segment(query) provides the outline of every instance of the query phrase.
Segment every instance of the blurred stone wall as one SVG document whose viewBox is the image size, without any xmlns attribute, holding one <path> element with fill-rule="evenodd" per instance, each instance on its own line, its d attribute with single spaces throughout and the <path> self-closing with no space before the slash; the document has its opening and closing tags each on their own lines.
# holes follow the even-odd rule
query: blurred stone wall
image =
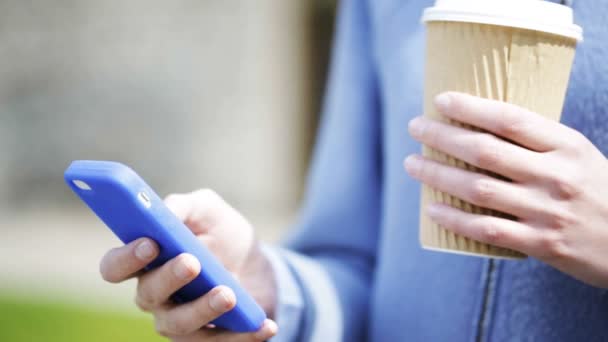
<svg viewBox="0 0 608 342">
<path fill-rule="evenodd" d="M 327 23 L 321 25 L 321 31 L 312 29 L 315 2 L 271 0 L 248 1 L 190 0 L 171 1 L 67 0 L 43 1 L 1 0 L 0 5 L 0 211 L 29 210 L 73 205 L 76 201 L 63 184 L 62 173 L 72 159 L 108 159 L 122 161 L 132 166 L 162 195 L 205 187 L 213 188 L 244 212 L 287 213 L 295 209 L 300 195 L 313 133 L 321 81 L 313 62 L 325 61 L 325 55 L 313 52 L 315 45 L 327 46 Z"/>
</svg>

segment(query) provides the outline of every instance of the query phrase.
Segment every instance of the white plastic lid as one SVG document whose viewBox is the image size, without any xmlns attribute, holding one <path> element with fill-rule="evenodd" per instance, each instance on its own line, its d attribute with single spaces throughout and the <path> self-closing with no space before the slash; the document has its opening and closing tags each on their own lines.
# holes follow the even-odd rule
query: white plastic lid
<svg viewBox="0 0 608 342">
<path fill-rule="evenodd" d="M 583 37 L 582 28 L 573 22 L 573 12 L 570 7 L 542 0 L 436 0 L 435 5 L 424 10 L 422 22 L 439 21 L 447 21 L 468 22 L 503 26 L 534 30 L 569 37 L 581 42 Z"/>
</svg>

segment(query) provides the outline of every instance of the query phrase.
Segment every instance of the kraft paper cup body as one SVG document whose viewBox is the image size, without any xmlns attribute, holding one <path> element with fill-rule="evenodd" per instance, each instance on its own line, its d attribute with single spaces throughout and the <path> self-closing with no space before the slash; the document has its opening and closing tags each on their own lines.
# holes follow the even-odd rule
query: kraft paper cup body
<svg viewBox="0 0 608 342">
<path fill-rule="evenodd" d="M 577 41 L 576 35 L 561 35 L 517 27 L 502 26 L 475 22 L 434 20 L 426 21 L 427 35 L 424 99 L 424 115 L 433 119 L 479 131 L 479 129 L 449 120 L 438 113 L 433 102 L 436 95 L 445 91 L 456 91 L 515 104 L 541 114 L 553 120 L 559 120 L 561 113 Z M 448 194 L 423 185 L 421 194 L 420 241 L 424 248 L 456 253 L 499 258 L 524 258 L 523 253 L 483 243 L 453 233 L 432 222 L 425 212 L 425 208 L 431 203 L 443 203 L 467 212 L 501 217 L 510 219 L 508 215 L 474 205 Z M 423 155 L 441 163 L 494 176 L 490 172 L 479 169 L 436 150 L 423 146 Z"/>
</svg>

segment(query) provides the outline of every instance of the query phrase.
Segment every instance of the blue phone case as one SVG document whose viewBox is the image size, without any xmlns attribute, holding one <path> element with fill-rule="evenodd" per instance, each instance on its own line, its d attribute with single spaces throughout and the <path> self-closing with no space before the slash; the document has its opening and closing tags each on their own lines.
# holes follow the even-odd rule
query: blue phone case
<svg viewBox="0 0 608 342">
<path fill-rule="evenodd" d="M 237 299 L 237 306 L 212 322 L 216 326 L 236 332 L 249 332 L 258 330 L 266 317 L 264 312 L 254 300 L 238 283 L 216 258 L 200 242 L 196 237 L 165 205 L 152 189 L 130 168 L 117 162 L 101 161 L 74 161 L 65 172 L 64 179 L 70 187 L 125 244 L 142 237 L 147 237 L 157 242 L 160 248 L 160 255 L 149 265 L 148 269 L 155 268 L 182 253 L 189 253 L 197 257 L 201 264 L 201 273 L 191 282 L 173 294 L 173 299 L 178 302 L 188 302 L 203 295 L 218 285 L 226 285 L 234 291 Z"/>
</svg>

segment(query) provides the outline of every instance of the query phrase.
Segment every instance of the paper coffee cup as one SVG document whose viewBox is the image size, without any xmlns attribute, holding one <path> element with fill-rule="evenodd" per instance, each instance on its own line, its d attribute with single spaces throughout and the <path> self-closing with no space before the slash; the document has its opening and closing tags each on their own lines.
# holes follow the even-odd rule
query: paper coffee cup
<svg viewBox="0 0 608 342">
<path fill-rule="evenodd" d="M 426 9 L 422 18 L 427 28 L 426 65 L 424 97 L 424 115 L 428 117 L 471 129 L 480 130 L 445 118 L 438 113 L 433 103 L 434 96 L 445 91 L 455 91 L 516 104 L 556 120 L 560 118 L 577 41 L 582 40 L 582 29 L 574 24 L 572 10 L 568 7 L 540 0 L 437 0 L 434 6 Z M 453 233 L 432 222 L 424 210 L 428 204 L 439 202 L 468 212 L 503 217 L 509 217 L 502 213 L 476 206 L 443 192 L 438 191 L 424 185 L 421 192 L 420 239 L 423 248 L 456 253 L 501 258 L 522 258 L 526 256 L 515 251 L 486 244 Z M 423 155 L 445 164 L 477 172 L 491 174 L 424 145 Z"/>
</svg>

